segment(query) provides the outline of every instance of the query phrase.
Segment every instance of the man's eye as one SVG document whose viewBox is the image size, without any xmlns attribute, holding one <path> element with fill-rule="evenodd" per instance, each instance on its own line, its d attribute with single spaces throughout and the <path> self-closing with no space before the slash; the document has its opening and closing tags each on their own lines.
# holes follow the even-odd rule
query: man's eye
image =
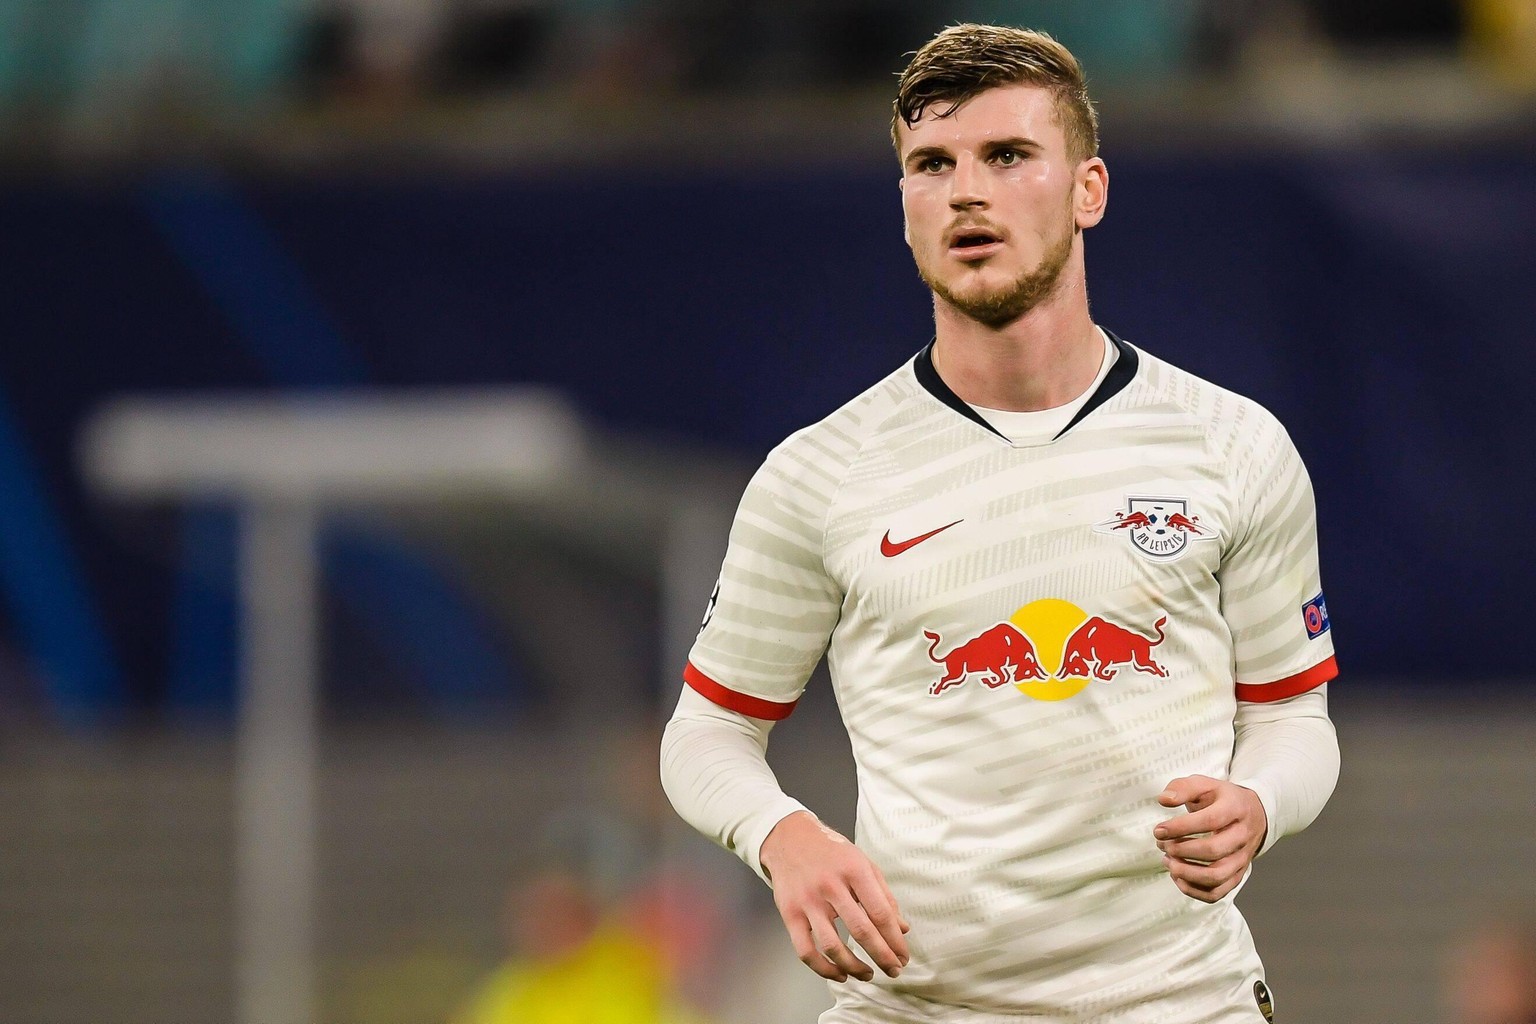
<svg viewBox="0 0 1536 1024">
<path fill-rule="evenodd" d="M 937 173 L 943 170 L 946 165 L 944 159 L 937 157 L 930 157 L 923 161 L 920 168 L 924 173 Z"/>
<path fill-rule="evenodd" d="M 998 152 L 995 156 L 996 161 L 1003 166 L 1012 166 L 1023 160 L 1022 155 L 1016 150 L 1006 149 Z"/>
</svg>

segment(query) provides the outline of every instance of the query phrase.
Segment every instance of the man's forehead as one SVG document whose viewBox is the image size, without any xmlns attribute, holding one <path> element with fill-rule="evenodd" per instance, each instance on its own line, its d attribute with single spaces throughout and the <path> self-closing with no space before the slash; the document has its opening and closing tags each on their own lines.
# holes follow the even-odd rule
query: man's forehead
<svg viewBox="0 0 1536 1024">
<path fill-rule="evenodd" d="M 1056 98 L 1049 88 L 1027 84 L 1016 84 L 987 89 L 955 106 L 950 101 L 940 100 L 929 104 L 916 124 L 898 126 L 907 148 L 914 145 L 972 145 L 999 137 L 1026 137 L 1045 145 L 1065 140 L 1055 110 Z"/>
</svg>

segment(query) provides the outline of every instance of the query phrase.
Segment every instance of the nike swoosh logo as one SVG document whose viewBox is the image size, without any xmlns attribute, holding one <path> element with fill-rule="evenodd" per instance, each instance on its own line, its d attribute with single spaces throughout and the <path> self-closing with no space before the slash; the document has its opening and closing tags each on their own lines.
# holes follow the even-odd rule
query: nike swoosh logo
<svg viewBox="0 0 1536 1024">
<path fill-rule="evenodd" d="M 965 520 L 961 519 L 904 541 L 893 542 L 888 530 L 881 541 L 880 548 L 881 554 L 888 558 L 894 557 Z"/>
</svg>

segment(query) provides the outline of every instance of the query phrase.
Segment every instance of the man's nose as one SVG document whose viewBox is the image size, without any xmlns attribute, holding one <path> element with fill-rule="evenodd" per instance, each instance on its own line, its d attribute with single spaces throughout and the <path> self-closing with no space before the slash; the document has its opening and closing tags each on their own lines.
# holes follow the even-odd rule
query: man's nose
<svg viewBox="0 0 1536 1024">
<path fill-rule="evenodd" d="M 948 205 L 957 210 L 972 207 L 988 205 L 989 191 L 987 185 L 984 166 L 974 159 L 963 157 L 956 162 L 951 178 L 951 197 Z"/>
</svg>

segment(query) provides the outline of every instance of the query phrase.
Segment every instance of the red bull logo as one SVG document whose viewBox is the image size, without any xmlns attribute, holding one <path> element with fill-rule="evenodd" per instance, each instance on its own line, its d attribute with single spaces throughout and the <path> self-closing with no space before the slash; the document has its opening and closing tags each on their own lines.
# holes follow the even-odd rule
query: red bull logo
<svg viewBox="0 0 1536 1024">
<path fill-rule="evenodd" d="M 928 653 L 931 660 L 945 667 L 945 674 L 930 687 L 930 694 L 937 695 L 964 682 L 967 676 L 975 674 L 983 685 L 994 688 L 1028 679 L 1046 679 L 1048 675 L 1041 666 L 1031 640 L 1011 622 L 1002 622 L 954 648 L 942 657 L 935 656 L 935 652 L 942 639 L 939 634 L 924 629 L 924 635 L 930 642 Z"/>
<path fill-rule="evenodd" d="M 1162 629 L 1167 616 L 1160 617 L 1154 625 L 1155 640 L 1098 616 L 1092 616 L 1070 636 L 1064 650 L 1061 672 L 1063 676 L 1091 676 L 1106 681 L 1113 681 L 1120 665 L 1165 678 L 1168 672 L 1153 659 L 1151 649 L 1166 639 Z"/>
<path fill-rule="evenodd" d="M 935 697 L 972 679 L 991 690 L 1010 684 L 1034 699 L 1054 701 L 1074 696 L 1095 679 L 1111 683 L 1123 669 L 1163 678 L 1169 672 L 1156 658 L 1153 650 L 1165 641 L 1166 614 L 1155 621 L 1150 634 L 1087 612 L 1069 601 L 1051 598 L 1034 601 L 1016 610 L 1010 618 L 940 653 L 943 637 L 932 630 L 923 630 L 929 659 L 944 670 L 927 691 Z"/>
</svg>

